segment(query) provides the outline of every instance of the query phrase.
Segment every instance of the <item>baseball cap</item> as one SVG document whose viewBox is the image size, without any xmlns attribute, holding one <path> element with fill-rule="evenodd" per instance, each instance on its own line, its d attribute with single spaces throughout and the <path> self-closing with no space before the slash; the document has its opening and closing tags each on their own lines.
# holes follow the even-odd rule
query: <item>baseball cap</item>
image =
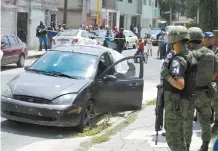
<svg viewBox="0 0 218 151">
<path fill-rule="evenodd" d="M 211 32 L 205 32 L 204 34 L 204 38 L 210 38 L 214 37 L 214 34 Z"/>
</svg>

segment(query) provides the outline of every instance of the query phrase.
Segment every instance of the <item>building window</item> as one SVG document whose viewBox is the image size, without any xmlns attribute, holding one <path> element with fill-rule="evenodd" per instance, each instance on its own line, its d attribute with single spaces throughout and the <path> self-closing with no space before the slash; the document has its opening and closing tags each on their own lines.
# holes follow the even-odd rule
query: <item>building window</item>
<svg viewBox="0 0 218 151">
<path fill-rule="evenodd" d="M 149 0 L 149 6 L 151 6 L 151 0 Z"/>
<path fill-rule="evenodd" d="M 143 4 L 146 5 L 147 5 L 147 0 L 143 0 Z"/>
<path fill-rule="evenodd" d="M 102 8 L 106 8 L 105 0 L 102 0 Z"/>
<path fill-rule="evenodd" d="M 128 3 L 132 3 L 132 0 L 128 0 Z"/>
</svg>

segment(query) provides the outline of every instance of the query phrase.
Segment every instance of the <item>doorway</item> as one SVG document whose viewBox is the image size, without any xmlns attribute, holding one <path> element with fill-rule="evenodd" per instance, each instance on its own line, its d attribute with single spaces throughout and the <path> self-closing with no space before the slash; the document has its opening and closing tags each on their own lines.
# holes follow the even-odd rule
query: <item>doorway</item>
<svg viewBox="0 0 218 151">
<path fill-rule="evenodd" d="M 17 36 L 25 43 L 27 43 L 27 28 L 28 14 L 25 12 L 18 12 L 17 21 Z"/>
<path fill-rule="evenodd" d="M 120 17 L 120 25 L 119 26 L 120 28 L 124 28 L 124 16 L 122 14 Z"/>
</svg>

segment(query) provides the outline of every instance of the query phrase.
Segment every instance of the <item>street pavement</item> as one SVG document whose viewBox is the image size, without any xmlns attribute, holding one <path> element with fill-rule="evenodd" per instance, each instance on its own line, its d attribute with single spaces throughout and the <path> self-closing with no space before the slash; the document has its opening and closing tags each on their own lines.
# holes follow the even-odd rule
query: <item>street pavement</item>
<svg viewBox="0 0 218 151">
<path fill-rule="evenodd" d="M 58 151 L 74 151 L 85 138 L 78 138 L 76 141 L 68 138 L 76 135 L 77 131 L 72 128 L 62 128 L 41 126 L 23 123 L 17 123 L 19 122 L 12 123 L 2 118 L 1 121 L 1 149 L 4 151 Z M 136 121 L 115 135 L 111 137 L 110 141 L 100 144 L 93 146 L 89 151 L 103 151 L 101 150 L 110 151 L 120 150 L 125 151 L 140 151 L 144 150 L 149 151 L 163 151 L 168 150 L 165 138 L 159 135 L 159 142 L 157 146 L 154 145 L 155 136 L 154 127 L 154 106 L 150 106 L 141 111 Z M 154 47 L 153 57 L 149 57 L 148 64 L 145 64 L 144 69 L 144 81 L 143 104 L 150 100 L 156 98 L 156 86 L 159 82 L 159 74 L 161 65 L 161 61 L 158 59 L 156 59 L 156 55 L 157 47 Z M 2 68 L 1 75 L 1 88 L 4 88 L 4 85 L 17 75 L 25 71 L 23 68 L 16 68 L 16 66 L 10 65 L 10 66 Z M 199 125 L 194 125 L 195 131 L 193 138 L 194 141 L 192 147 L 194 151 L 201 143 L 199 135 L 200 131 Z M 129 56 L 134 54 L 136 50 L 126 50 L 122 53 L 126 56 Z M 36 59 L 29 59 L 26 61 L 26 65 L 32 64 Z"/>
</svg>

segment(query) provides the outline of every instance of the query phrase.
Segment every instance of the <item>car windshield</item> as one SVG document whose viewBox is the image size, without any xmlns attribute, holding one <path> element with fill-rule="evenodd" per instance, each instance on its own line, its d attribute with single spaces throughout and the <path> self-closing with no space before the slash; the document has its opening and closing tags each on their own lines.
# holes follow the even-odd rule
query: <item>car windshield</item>
<svg viewBox="0 0 218 151">
<path fill-rule="evenodd" d="M 151 35 L 156 35 L 162 31 L 160 30 L 152 30 L 148 33 Z"/>
<path fill-rule="evenodd" d="M 59 33 L 58 36 L 77 36 L 78 32 L 79 31 L 73 30 L 71 31 L 64 31 Z"/>
<path fill-rule="evenodd" d="M 86 54 L 78 53 L 63 51 L 53 51 L 51 50 L 44 55 L 35 62 L 29 69 L 30 70 L 35 71 L 41 73 L 58 73 L 58 75 L 61 75 L 65 77 L 78 78 L 93 79 L 96 71 L 97 61 L 97 56 Z"/>
<path fill-rule="evenodd" d="M 127 36 L 129 32 L 125 31 L 122 33 L 126 36 Z"/>
</svg>

